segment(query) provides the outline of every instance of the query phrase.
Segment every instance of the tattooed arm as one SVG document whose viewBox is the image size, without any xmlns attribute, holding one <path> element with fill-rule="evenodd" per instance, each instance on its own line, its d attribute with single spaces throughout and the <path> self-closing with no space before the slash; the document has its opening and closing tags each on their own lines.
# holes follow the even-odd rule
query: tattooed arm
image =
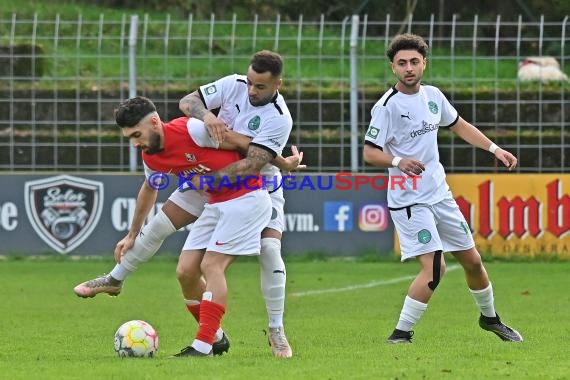
<svg viewBox="0 0 570 380">
<path fill-rule="evenodd" d="M 179 102 L 179 108 L 187 117 L 191 117 L 203 120 L 206 115 L 211 112 L 206 108 L 201 98 L 198 90 L 197 90 L 183 97 Z M 216 116 L 212 114 L 214 117 Z"/>
<path fill-rule="evenodd" d="M 250 143 L 252 138 L 238 133 L 228 129 L 226 129 L 224 133 L 224 139 L 223 143 L 219 145 L 219 149 L 230 150 L 236 150 L 244 157 L 246 157 L 248 152 Z"/>
<path fill-rule="evenodd" d="M 237 182 L 238 176 L 242 178 L 251 175 L 257 175 L 265 164 L 271 162 L 274 157 L 274 152 L 265 149 L 255 144 L 251 144 L 248 149 L 248 152 L 246 157 L 229 165 L 222 169 L 208 174 L 214 181 L 209 185 L 218 186 L 222 180 L 233 183 Z"/>
<path fill-rule="evenodd" d="M 182 98 L 179 103 L 179 109 L 188 117 L 196 118 L 204 121 L 210 135 L 219 143 L 223 143 L 223 135 L 226 128 L 224 121 L 218 118 L 209 110 L 205 106 L 198 90 L 197 90 Z"/>
</svg>

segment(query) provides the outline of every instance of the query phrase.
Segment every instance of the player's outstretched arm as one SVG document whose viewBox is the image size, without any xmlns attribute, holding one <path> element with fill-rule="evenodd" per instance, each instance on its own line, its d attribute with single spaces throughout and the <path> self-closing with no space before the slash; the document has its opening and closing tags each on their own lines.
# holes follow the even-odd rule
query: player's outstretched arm
<svg viewBox="0 0 570 380">
<path fill-rule="evenodd" d="M 477 128 L 460 117 L 455 125 L 451 129 L 455 134 L 465 141 L 474 146 L 489 151 L 494 154 L 497 159 L 499 160 L 510 170 L 514 169 L 517 165 L 518 160 L 513 154 L 499 147 L 488 138 Z"/>
<path fill-rule="evenodd" d="M 249 148 L 250 143 L 252 139 L 249 137 L 238 133 L 233 131 L 226 128 L 224 135 L 223 142 L 219 146 L 220 149 L 231 150 L 236 150 L 242 154 L 245 157 Z"/>
<path fill-rule="evenodd" d="M 238 178 L 242 178 L 259 174 L 262 167 L 274 158 L 274 153 L 267 150 L 256 145 L 250 144 L 248 150 L 247 156 L 244 158 L 231 164 L 220 170 L 213 172 L 208 175 L 212 181 L 208 185 L 215 187 L 220 186 L 221 183 L 227 181 L 234 184 Z M 194 186 L 199 186 L 200 182 L 199 176 L 193 176 L 191 180 Z"/>
<path fill-rule="evenodd" d="M 301 170 L 306 168 L 306 165 L 301 164 L 303 157 L 303 152 L 300 152 L 295 145 L 291 146 L 292 155 L 285 157 L 279 155 L 270 161 L 274 165 L 284 172 L 290 173 L 295 170 Z M 223 142 L 219 147 L 220 149 L 231 150 L 238 150 L 242 155 L 247 156 L 247 154 L 251 140 L 251 138 L 228 129 L 225 130 Z"/>
</svg>

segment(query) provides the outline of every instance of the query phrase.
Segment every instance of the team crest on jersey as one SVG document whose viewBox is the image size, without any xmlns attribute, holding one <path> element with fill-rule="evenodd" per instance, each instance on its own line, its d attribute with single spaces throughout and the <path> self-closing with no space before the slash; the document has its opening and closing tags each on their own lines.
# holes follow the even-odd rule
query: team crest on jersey
<svg viewBox="0 0 570 380">
<path fill-rule="evenodd" d="M 251 119 L 250 120 L 248 124 L 248 129 L 254 131 L 258 129 L 260 125 L 260 117 L 258 116 L 256 116 Z"/>
<path fill-rule="evenodd" d="M 433 114 L 437 114 L 438 112 L 438 107 L 436 103 L 432 101 L 429 101 L 428 104 L 429 109 Z"/>
<path fill-rule="evenodd" d="M 204 91 L 206 95 L 211 95 L 217 92 L 217 89 L 215 85 L 211 85 L 207 87 L 206 87 Z"/>
<path fill-rule="evenodd" d="M 34 229 L 41 239 L 58 252 L 64 254 L 70 252 L 88 238 L 96 226 L 101 215 L 103 200 L 103 183 L 72 176 L 63 175 L 25 182 L 25 206 L 28 217 Z"/>
<path fill-rule="evenodd" d="M 191 162 L 195 162 L 196 160 L 196 156 L 194 154 L 190 153 L 185 153 L 185 157 L 187 161 Z"/>
<path fill-rule="evenodd" d="M 366 134 L 366 136 L 373 138 L 375 138 L 378 136 L 379 130 L 378 128 L 371 126 L 370 125 Z"/>
</svg>

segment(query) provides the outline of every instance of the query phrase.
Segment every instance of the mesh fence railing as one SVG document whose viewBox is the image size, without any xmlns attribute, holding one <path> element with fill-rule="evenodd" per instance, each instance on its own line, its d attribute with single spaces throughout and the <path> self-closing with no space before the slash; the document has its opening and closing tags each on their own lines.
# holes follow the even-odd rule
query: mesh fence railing
<svg viewBox="0 0 570 380">
<path fill-rule="evenodd" d="M 102 14 L 96 19 L 63 19 L 21 18 L 13 14 L 0 18 L 0 170 L 107 171 L 129 171 L 129 142 L 122 137 L 113 121 L 113 108 L 130 94 L 129 41 L 133 19 L 132 15 L 110 18 Z M 494 20 L 464 20 L 454 16 L 450 21 L 420 20 L 392 20 L 388 14 L 384 20 L 371 20 L 364 16 L 359 19 L 356 59 L 358 98 L 358 131 L 362 137 L 370 120 L 370 108 L 394 80 L 384 50 L 395 34 L 408 31 L 422 35 L 429 43 L 431 48 L 425 82 L 439 86 L 463 116 L 520 158 L 520 172 L 568 172 L 570 152 L 566 124 L 570 121 L 569 82 L 523 82 L 517 78 L 518 64 L 526 56 L 554 56 L 563 71 L 568 71 L 567 16 L 561 21 L 505 21 L 499 16 Z M 200 85 L 231 73 L 245 73 L 251 54 L 262 49 L 276 50 L 285 58 L 283 93 L 293 114 L 294 126 L 289 143 L 300 146 L 311 173 L 351 170 L 350 117 L 350 16 L 340 22 L 326 20 L 308 21 L 301 16 L 296 21 L 249 19 L 196 19 L 191 15 L 186 19 L 158 18 L 138 14 L 135 45 L 136 93 L 154 99 L 164 120 L 179 116 L 178 103 L 180 98 Z M 472 148 L 450 134 L 440 131 L 440 150 L 443 163 L 450 172 L 495 171 L 497 166 L 486 153 Z M 358 166 L 362 172 L 376 170 L 364 165 L 360 159 Z"/>
</svg>

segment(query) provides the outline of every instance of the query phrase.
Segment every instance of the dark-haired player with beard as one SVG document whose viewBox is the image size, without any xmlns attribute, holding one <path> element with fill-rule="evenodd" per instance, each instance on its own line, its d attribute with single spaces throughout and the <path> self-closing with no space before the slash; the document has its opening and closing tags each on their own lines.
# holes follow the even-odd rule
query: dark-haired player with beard
<svg viewBox="0 0 570 380">
<path fill-rule="evenodd" d="M 234 178 L 239 175 L 243 176 L 253 172 L 252 164 L 263 161 L 267 163 L 261 171 L 264 178 L 269 179 L 266 184 L 271 197 L 273 211 L 271 220 L 261 234 L 261 253 L 259 257 L 261 276 L 261 287 L 268 315 L 268 340 L 274 356 L 282 358 L 290 358 L 293 352 L 285 334 L 283 318 L 285 303 L 286 269 L 281 254 L 281 240 L 284 227 L 284 200 L 281 175 L 279 169 L 269 163 L 270 159 L 280 155 L 289 137 L 292 127 L 292 119 L 285 101 L 279 90 L 282 84 L 283 61 L 280 55 L 272 51 L 264 50 L 255 53 L 251 59 L 246 75 L 230 75 L 204 85 L 180 100 L 180 110 L 187 115 L 203 120 L 212 137 L 220 143 L 224 138 L 223 132 L 228 128 L 252 139 L 246 158 L 218 172 L 220 178 Z M 184 258 L 181 259 L 178 272 L 182 278 L 190 272 L 184 269 Z M 292 147 L 293 154 L 302 159 L 296 148 Z"/>
<path fill-rule="evenodd" d="M 142 157 L 147 180 L 142 185 L 138 195 L 135 211 L 129 232 L 117 245 L 115 252 L 116 265 L 110 273 L 77 285 L 73 290 L 79 297 L 92 297 L 99 293 L 118 295 L 122 288 L 123 281 L 138 268 L 139 264 L 149 260 L 157 251 L 166 237 L 183 227 L 195 221 L 202 212 L 206 201 L 203 192 L 193 190 L 179 189 L 174 192 L 165 203 L 160 211 L 143 227 L 144 222 L 157 198 L 157 184 L 149 185 L 149 179 L 165 173 L 187 177 L 191 174 L 206 174 L 240 160 L 242 156 L 236 151 L 220 150 L 203 146 L 215 146 L 200 120 L 184 117 L 175 119 L 167 123 L 162 122 L 152 101 L 143 97 L 136 97 L 122 102 L 115 111 L 115 119 L 124 136 L 130 140 L 134 146 L 142 150 Z M 214 203 L 238 198 L 248 193 L 248 189 L 244 186 L 232 188 L 227 187 L 210 194 L 210 203 Z M 226 131 L 224 142 L 219 148 L 247 150 L 251 139 L 230 131 Z M 206 288 L 200 274 L 193 284 L 180 283 L 184 294 L 188 293 L 200 299 Z M 229 350 L 229 341 L 220 328 L 216 334 L 216 341 L 213 345 L 212 354 L 220 354 Z M 282 163 L 288 169 L 298 163 L 298 156 L 286 159 L 279 157 L 275 161 Z M 189 310 L 198 321 L 199 307 L 187 305 Z M 293 162 L 290 167 L 285 164 Z"/>
</svg>

